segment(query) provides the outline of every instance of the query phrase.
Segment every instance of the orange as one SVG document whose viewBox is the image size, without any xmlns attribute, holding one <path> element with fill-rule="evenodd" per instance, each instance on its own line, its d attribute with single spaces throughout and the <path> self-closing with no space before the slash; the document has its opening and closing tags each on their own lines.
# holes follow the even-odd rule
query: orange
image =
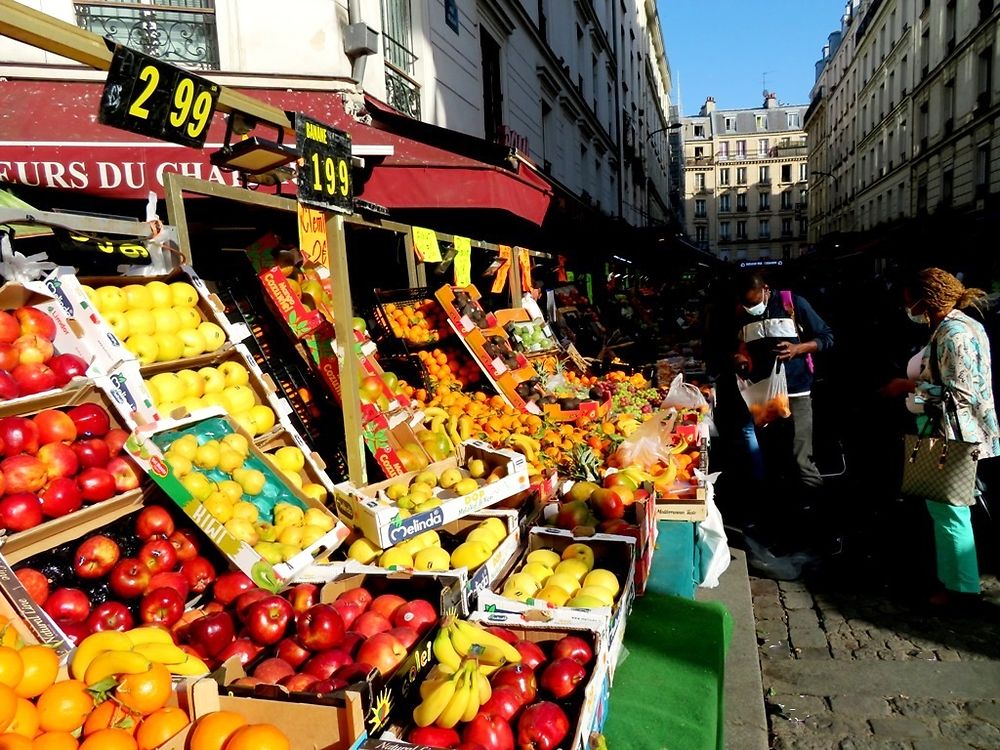
<svg viewBox="0 0 1000 750">
<path fill-rule="evenodd" d="M 0 685 L 0 732 L 5 732 L 15 716 L 17 708 L 17 697 L 12 688 L 5 685 Z"/>
<path fill-rule="evenodd" d="M 188 750 L 222 750 L 232 735 L 247 724 L 246 719 L 236 712 L 221 710 L 207 715 L 195 722 L 189 735 L 187 744 Z"/>
<path fill-rule="evenodd" d="M 103 729 L 112 728 L 122 729 L 134 735 L 141 719 L 139 715 L 122 706 L 115 700 L 109 699 L 98 705 L 89 715 L 84 723 L 82 734 L 87 737 Z"/>
<path fill-rule="evenodd" d="M 225 746 L 225 750 L 291 750 L 290 742 L 283 732 L 273 725 L 269 724 L 256 724 L 246 726 L 236 731 L 230 738 Z"/>
<path fill-rule="evenodd" d="M 165 707 L 145 717 L 136 733 L 136 738 L 139 750 L 154 750 L 182 730 L 189 722 L 187 714 L 182 709 L 174 707 Z"/>
<path fill-rule="evenodd" d="M 0 734 L 0 750 L 32 750 L 32 740 L 19 734 L 11 733 Z"/>
<path fill-rule="evenodd" d="M 114 728 L 100 730 L 86 738 L 79 746 L 79 750 L 136 750 L 137 746 L 136 742 L 132 735 L 126 731 Z"/>
<path fill-rule="evenodd" d="M 35 737 L 39 732 L 39 721 L 38 712 L 34 704 L 27 699 L 18 697 L 17 702 L 16 709 L 14 717 L 6 729 L 7 732 L 19 734 L 30 739 Z"/>
<path fill-rule="evenodd" d="M 18 684 L 21 679 L 24 669 L 23 663 L 19 652 L 14 648 L 7 646 L 0 646 L 0 683 L 13 688 Z"/>
<path fill-rule="evenodd" d="M 77 750 L 78 746 L 77 740 L 69 732 L 46 732 L 35 738 L 32 743 L 32 750 Z"/>
<path fill-rule="evenodd" d="M 16 694 L 21 697 L 30 698 L 36 697 L 53 684 L 57 676 L 59 667 L 59 661 L 58 657 L 53 649 L 42 645 L 34 645 L 23 648 L 19 653 L 24 667 L 23 674 L 15 689 Z"/>
<path fill-rule="evenodd" d="M 150 714 L 164 706 L 172 694 L 172 683 L 171 676 L 166 667 L 158 663 L 153 663 L 152 667 L 146 672 L 122 677 L 116 690 L 115 694 L 122 704 L 141 714 L 146 715 Z"/>
<path fill-rule="evenodd" d="M 40 727 L 44 731 L 63 731 L 72 732 L 81 727 L 94 707 L 94 700 L 85 683 L 78 680 L 67 680 L 50 685 L 39 697 L 37 703 Z"/>
</svg>

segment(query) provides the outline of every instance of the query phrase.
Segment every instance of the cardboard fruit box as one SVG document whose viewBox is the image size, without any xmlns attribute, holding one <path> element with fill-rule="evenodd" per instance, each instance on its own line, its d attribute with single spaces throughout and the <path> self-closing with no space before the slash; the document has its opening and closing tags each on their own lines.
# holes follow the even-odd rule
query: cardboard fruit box
<svg viewBox="0 0 1000 750">
<path fill-rule="evenodd" d="M 411 425 L 414 415 L 405 410 L 399 410 L 391 414 L 378 414 L 372 419 L 364 423 L 362 430 L 362 438 L 367 448 L 386 477 L 397 478 L 407 473 L 410 466 L 415 464 L 425 465 L 430 461 L 430 457 L 420 443 Z"/>
<path fill-rule="evenodd" d="M 297 488 L 286 482 L 254 444 L 250 435 L 217 409 L 204 411 L 181 420 L 167 420 L 137 428 L 126 443 L 126 448 L 139 464 L 161 488 L 209 537 L 234 566 L 246 573 L 261 588 L 277 592 L 289 585 L 298 572 L 319 559 L 323 559 L 347 538 L 349 531 L 321 502 L 305 495 Z M 170 442 L 172 436 L 180 437 L 180 432 L 201 427 L 208 420 L 214 420 L 212 429 L 242 435 L 250 444 L 249 461 L 254 462 L 264 473 L 268 484 L 276 486 L 280 496 L 304 509 L 316 508 L 334 519 L 334 526 L 329 532 L 291 558 L 277 563 L 269 562 L 247 542 L 237 538 L 209 513 L 201 501 L 195 499 L 167 464 L 158 443 Z"/>
<path fill-rule="evenodd" d="M 311 449 L 300 434 L 293 427 L 283 420 L 277 429 L 260 438 L 256 442 L 259 449 L 266 454 L 270 454 L 283 447 L 297 447 L 303 452 L 304 460 L 304 465 L 300 475 L 304 483 L 318 484 L 326 489 L 329 494 L 325 504 L 332 507 L 334 483 L 326 471 L 326 464 L 320 455 Z"/>
<path fill-rule="evenodd" d="M 495 504 L 529 487 L 526 460 L 522 454 L 508 450 L 497 450 L 480 441 L 467 441 L 457 446 L 456 455 L 430 465 L 428 469 L 438 474 L 449 468 L 466 467 L 471 460 L 480 458 L 486 465 L 488 475 L 495 467 L 503 473 L 500 479 L 463 496 L 444 496 L 440 506 L 402 518 L 397 506 L 386 499 L 385 491 L 393 484 L 412 481 L 420 472 L 410 472 L 379 483 L 358 487 L 349 481 L 335 485 L 337 512 L 346 523 L 382 548 L 390 547 L 418 534 L 438 527 Z"/>
<path fill-rule="evenodd" d="M 466 287 L 455 287 L 448 285 L 443 286 L 435 292 L 435 296 L 447 315 L 450 322 L 457 328 L 457 332 L 460 336 L 478 326 L 469 315 L 464 312 L 464 306 L 460 301 L 461 295 L 467 295 L 472 306 L 483 315 L 483 319 L 487 328 L 495 327 L 497 323 L 496 318 L 493 313 L 485 312 L 480 304 L 481 294 L 475 286 L 471 284 Z"/>
<path fill-rule="evenodd" d="M 420 598 L 440 605 L 439 615 L 456 610 L 461 599 L 461 579 L 451 572 L 432 573 L 420 575 L 376 569 L 350 572 L 337 565 L 315 565 L 304 574 L 303 579 L 322 584 L 320 599 L 324 602 L 334 602 L 343 592 L 362 586 L 375 597 L 387 593 L 399 595 L 408 600 Z M 419 685 L 433 663 L 432 640 L 438 629 L 432 626 L 415 642 L 404 659 L 391 674 L 384 677 L 374 669 L 367 680 L 350 685 L 347 689 L 361 694 L 365 728 L 371 736 L 408 714 L 419 699 Z M 326 705 L 338 699 L 340 692 L 330 694 L 290 693 L 280 688 L 276 691 L 265 686 L 247 687 L 226 684 L 225 691 L 234 695 L 250 697 L 260 694 L 274 695 L 289 704 L 307 704 Z"/>
<path fill-rule="evenodd" d="M 14 628 L 25 643 L 29 645 L 49 645 L 59 657 L 61 663 L 65 663 L 74 646 L 50 615 L 34 602 L 17 578 L 7 559 L 0 553 L 0 616 L 6 618 L 5 627 L 9 626 Z"/>
<path fill-rule="evenodd" d="M 575 536 L 572 532 L 559 529 L 536 527 L 529 531 L 526 549 L 507 577 L 494 583 L 492 590 L 480 592 L 477 612 L 489 615 L 509 615 L 509 622 L 532 621 L 546 622 L 553 626 L 577 626 L 589 623 L 598 626 L 606 633 L 610 672 L 612 677 L 621 651 L 627 618 L 635 597 L 635 575 L 636 541 L 630 537 L 596 534 L 588 536 Z M 614 573 L 619 583 L 619 592 L 612 607 L 578 608 L 552 606 L 543 600 L 529 599 L 523 602 L 505 597 L 502 592 L 507 579 L 521 570 L 529 553 L 538 549 L 551 549 L 561 555 L 564 549 L 573 543 L 584 543 L 594 551 L 595 567 L 601 567 Z"/>
</svg>

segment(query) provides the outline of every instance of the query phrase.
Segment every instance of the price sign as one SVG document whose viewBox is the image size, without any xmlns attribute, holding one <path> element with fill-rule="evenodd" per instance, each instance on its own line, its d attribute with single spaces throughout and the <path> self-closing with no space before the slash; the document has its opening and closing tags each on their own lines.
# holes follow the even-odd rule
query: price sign
<svg viewBox="0 0 1000 750">
<path fill-rule="evenodd" d="M 300 152 L 297 193 L 298 201 L 314 207 L 347 213 L 353 213 L 353 188 L 351 170 L 351 138 L 349 134 L 307 117 L 297 112 L 295 118 L 297 146 Z"/>
<path fill-rule="evenodd" d="M 299 224 L 299 245 L 301 253 L 311 263 L 315 265 L 326 266 L 329 260 L 327 240 L 327 231 L 324 213 L 304 206 L 298 202 L 297 209 Z"/>
<path fill-rule="evenodd" d="M 99 119 L 101 123 L 150 137 L 196 148 L 203 148 L 219 96 L 219 85 L 187 71 L 125 47 L 118 46 L 114 53 L 100 103 Z"/>
<path fill-rule="evenodd" d="M 454 282 L 456 286 L 465 287 L 471 285 L 471 243 L 469 238 L 455 235 L 454 240 L 454 246 L 456 250 L 456 255 L 454 261 Z"/>
</svg>

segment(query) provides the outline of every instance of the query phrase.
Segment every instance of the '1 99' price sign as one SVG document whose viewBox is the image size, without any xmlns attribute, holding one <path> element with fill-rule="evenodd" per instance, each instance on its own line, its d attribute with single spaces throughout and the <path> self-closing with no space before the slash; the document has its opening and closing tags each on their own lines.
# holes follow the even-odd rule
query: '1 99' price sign
<svg viewBox="0 0 1000 750">
<path fill-rule="evenodd" d="M 154 138 L 197 148 L 204 146 L 218 99 L 220 86 L 188 71 L 119 45 L 114 52 L 101 100 L 99 118 L 101 123 Z"/>
<path fill-rule="evenodd" d="M 300 113 L 295 113 L 296 140 L 300 155 L 297 182 L 297 197 L 299 202 L 315 207 L 347 213 L 353 213 L 353 188 L 351 172 L 351 138 L 349 134 L 307 117 Z"/>
</svg>

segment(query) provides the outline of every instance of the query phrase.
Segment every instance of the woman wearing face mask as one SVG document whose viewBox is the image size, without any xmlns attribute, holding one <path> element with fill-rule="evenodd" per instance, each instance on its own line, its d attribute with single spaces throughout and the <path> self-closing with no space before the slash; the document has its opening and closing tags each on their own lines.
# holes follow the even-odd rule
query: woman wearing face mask
<svg viewBox="0 0 1000 750">
<path fill-rule="evenodd" d="M 907 314 L 913 322 L 930 327 L 931 337 L 927 345 L 910 360 L 906 378 L 892 381 L 884 391 L 891 396 L 907 395 L 907 408 L 917 416 L 917 434 L 923 434 L 928 429 L 947 438 L 980 444 L 980 459 L 1000 455 L 1000 434 L 993 396 L 989 340 L 982 325 L 960 310 L 981 304 L 987 295 L 982 290 L 966 288 L 955 276 L 936 267 L 922 270 L 903 286 L 903 295 Z M 934 526 L 938 578 L 945 588 L 930 598 L 931 605 L 944 606 L 980 596 L 980 581 L 970 508 L 926 501 Z M 955 403 L 955 415 L 944 416 L 942 404 L 945 391 L 949 393 Z"/>
</svg>

